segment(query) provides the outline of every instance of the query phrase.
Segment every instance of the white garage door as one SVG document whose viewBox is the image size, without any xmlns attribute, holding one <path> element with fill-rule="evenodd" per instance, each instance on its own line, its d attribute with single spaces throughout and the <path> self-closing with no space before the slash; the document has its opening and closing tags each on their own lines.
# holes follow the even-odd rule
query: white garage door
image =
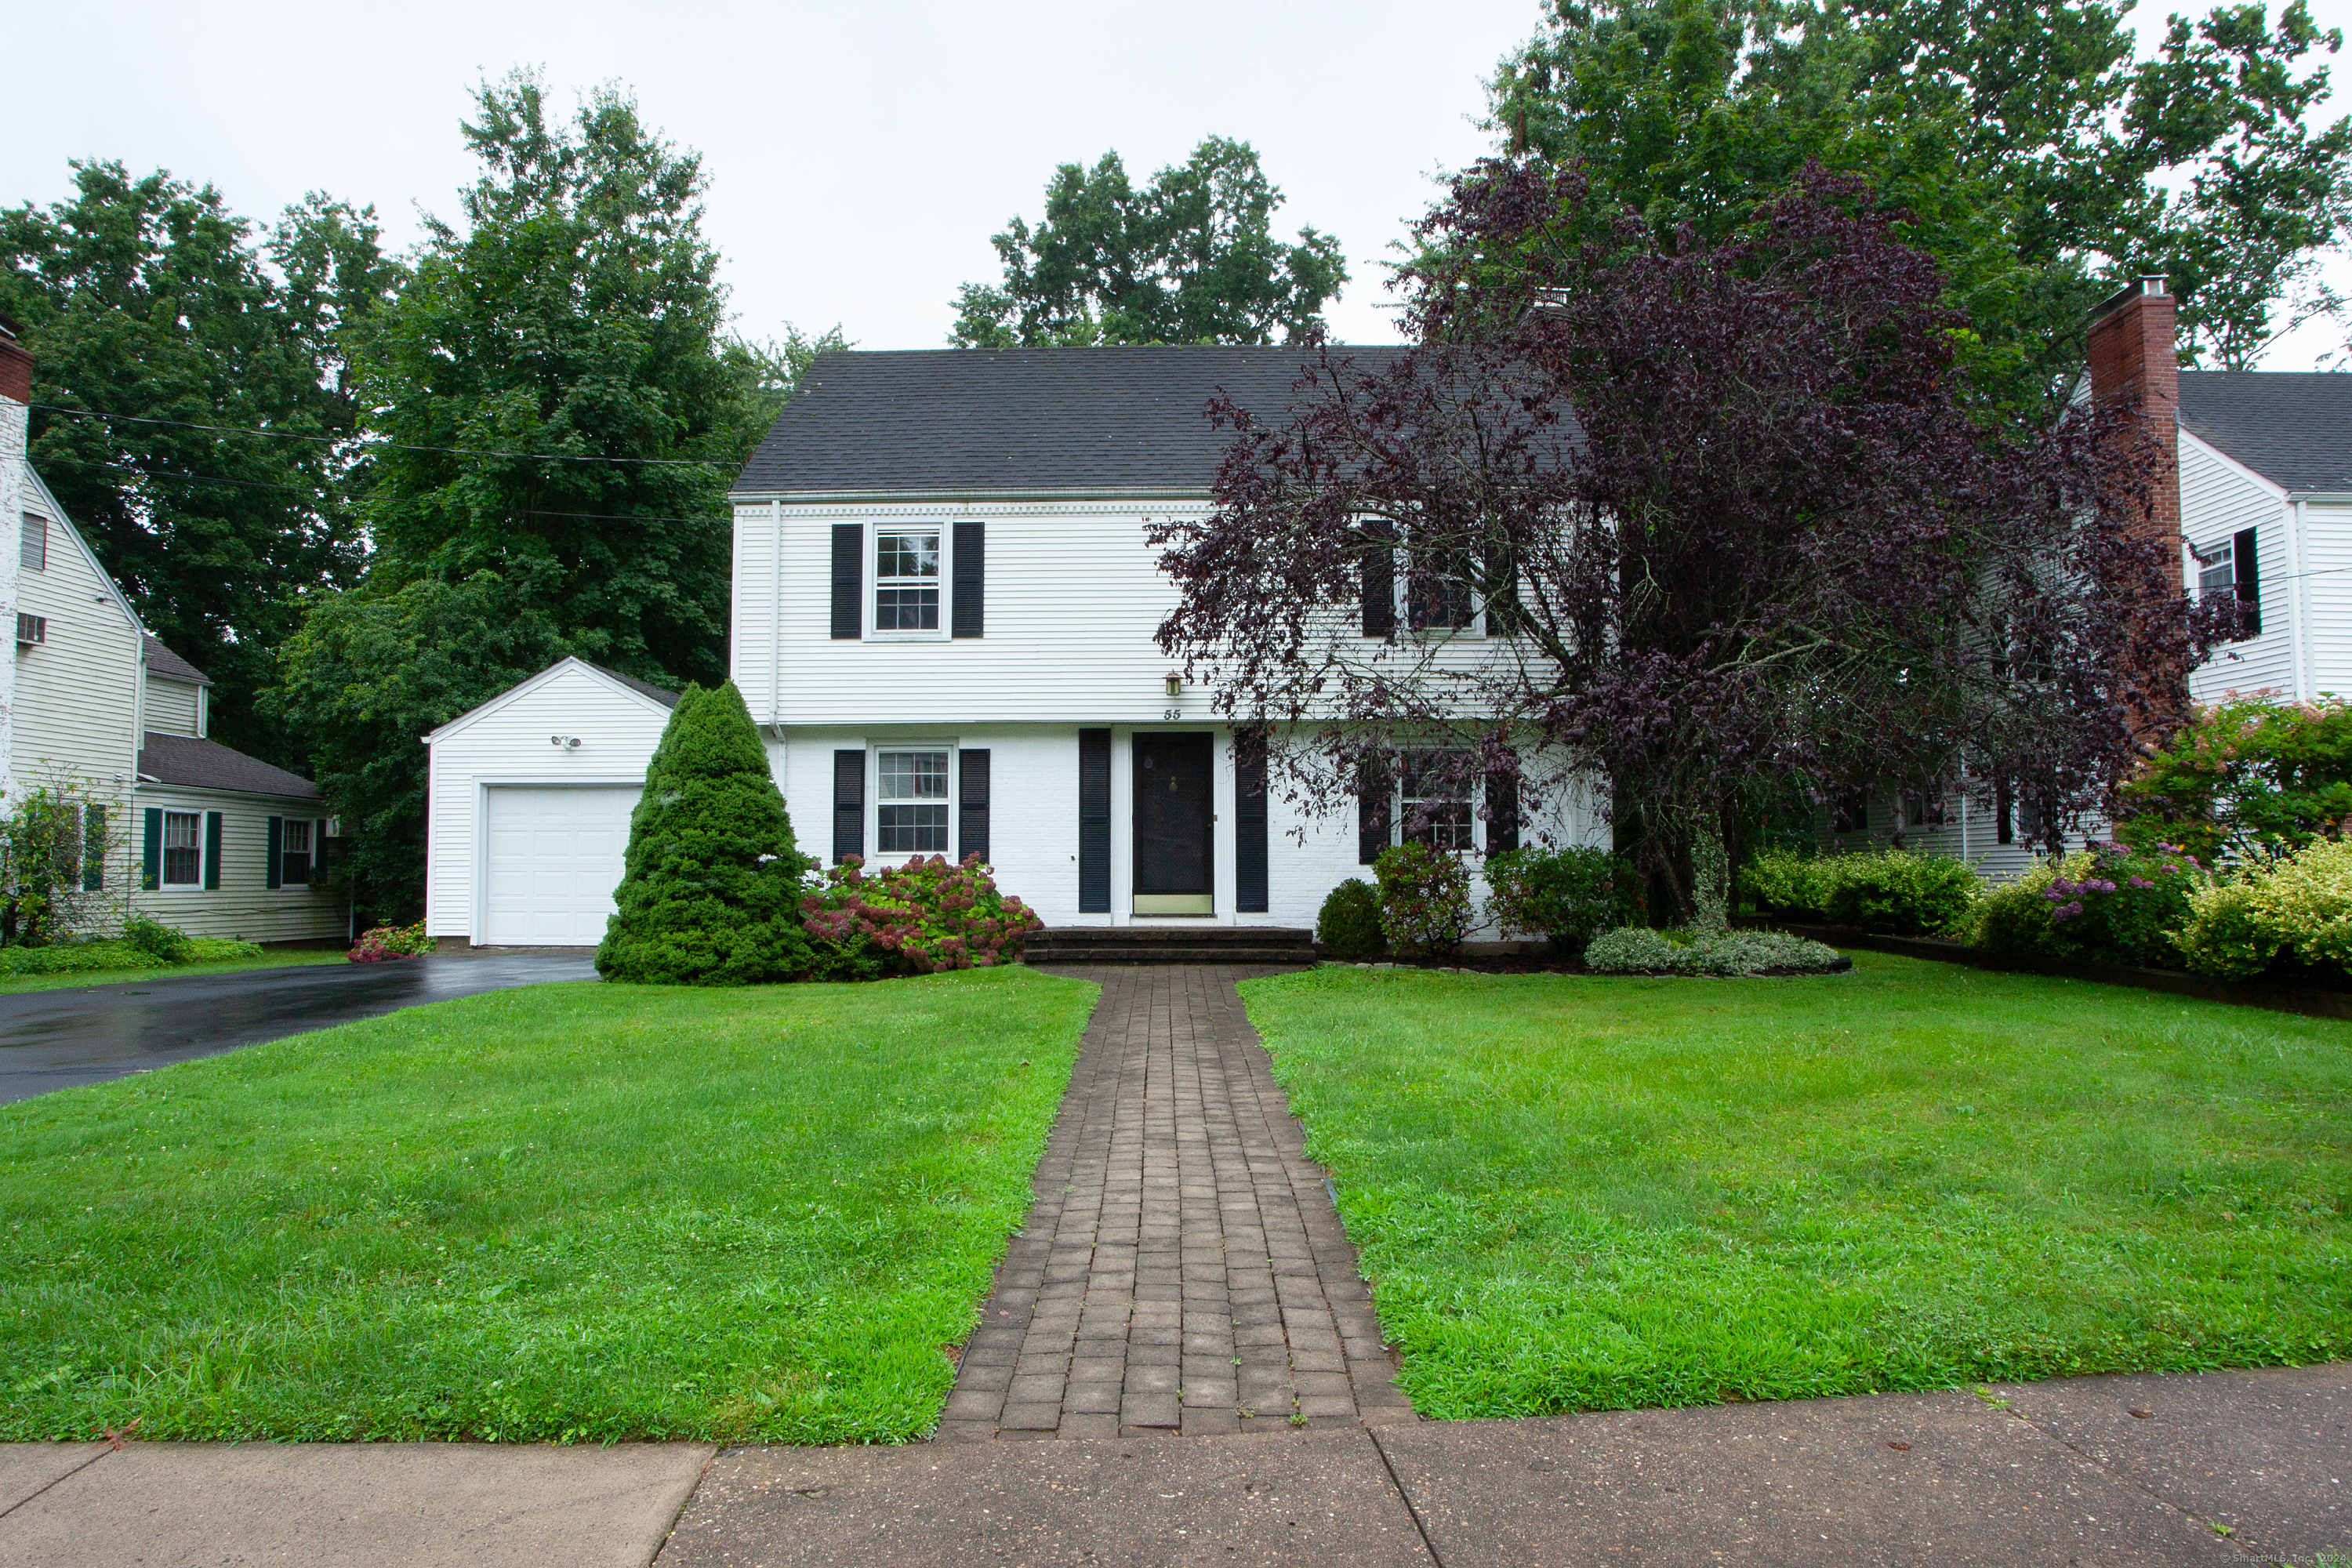
<svg viewBox="0 0 2352 1568">
<path fill-rule="evenodd" d="M 623 868 L 631 813 L 641 793 L 638 785 L 563 787 L 504 785 L 487 789 L 487 889 L 484 943 L 498 945 L 551 946 L 593 945 L 602 940 Z"/>
</svg>

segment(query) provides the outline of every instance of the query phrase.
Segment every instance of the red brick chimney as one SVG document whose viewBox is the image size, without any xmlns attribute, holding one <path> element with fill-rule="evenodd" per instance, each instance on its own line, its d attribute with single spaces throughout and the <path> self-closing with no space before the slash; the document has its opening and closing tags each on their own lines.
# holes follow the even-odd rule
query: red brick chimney
<svg viewBox="0 0 2352 1568">
<path fill-rule="evenodd" d="M 0 318 L 0 396 L 20 403 L 30 403 L 34 363 L 31 354 L 17 342 L 15 324 Z"/>
<path fill-rule="evenodd" d="M 2134 422 L 2155 438 L 2163 451 L 2151 527 L 2173 544 L 2168 555 L 2175 589 L 2182 588 L 2179 541 L 2181 521 L 2178 463 L 2178 419 L 2179 390 L 2175 301 L 2162 277 L 2142 276 L 2092 310 L 2085 343 L 2093 405 L 2102 408 L 2120 404 L 2134 411 Z"/>
</svg>

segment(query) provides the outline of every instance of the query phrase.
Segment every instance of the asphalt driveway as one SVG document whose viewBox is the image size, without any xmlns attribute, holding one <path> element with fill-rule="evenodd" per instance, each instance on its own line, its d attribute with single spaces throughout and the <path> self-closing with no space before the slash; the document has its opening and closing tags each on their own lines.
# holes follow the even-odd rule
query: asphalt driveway
<svg viewBox="0 0 2352 1568">
<path fill-rule="evenodd" d="M 111 1079 L 278 1037 L 383 1015 L 405 1007 L 514 986 L 595 977 L 591 950 L 571 954 L 436 955 L 378 964 L 302 965 L 0 995 L 0 1102 Z"/>
</svg>

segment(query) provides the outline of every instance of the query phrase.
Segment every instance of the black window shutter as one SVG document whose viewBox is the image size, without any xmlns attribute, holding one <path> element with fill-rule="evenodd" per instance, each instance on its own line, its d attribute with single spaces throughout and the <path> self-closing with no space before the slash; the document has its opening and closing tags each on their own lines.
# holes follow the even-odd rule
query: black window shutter
<svg viewBox="0 0 2352 1568">
<path fill-rule="evenodd" d="M 959 750 L 959 803 L 958 853 L 966 859 L 976 854 L 983 863 L 990 861 L 991 752 L 985 748 Z"/>
<path fill-rule="evenodd" d="M 324 886 L 327 880 L 327 831 L 328 824 L 326 819 L 315 819 L 312 827 L 312 850 L 310 880 L 312 886 Z"/>
<path fill-rule="evenodd" d="M 1361 635 L 1370 637 L 1388 637 L 1395 631 L 1394 552 L 1386 541 L 1375 539 L 1368 541 L 1362 554 L 1361 583 Z"/>
<path fill-rule="evenodd" d="M 1264 737 L 1247 734 L 1237 738 L 1234 746 L 1236 811 L 1236 908 L 1239 912 L 1265 912 L 1269 910 L 1267 763 Z"/>
<path fill-rule="evenodd" d="M 2011 790 L 2006 784 L 1997 785 L 1995 794 L 1996 839 L 1999 845 L 2012 845 L 2015 838 L 2013 800 Z"/>
<path fill-rule="evenodd" d="M 836 867 L 851 857 L 864 858 L 863 832 L 865 813 L 866 752 L 862 750 L 836 750 L 834 753 L 834 809 L 833 859 Z"/>
<path fill-rule="evenodd" d="M 1491 541 L 1486 549 L 1486 573 L 1490 587 L 1485 605 L 1486 636 L 1496 637 L 1515 635 L 1520 628 L 1522 616 L 1517 590 L 1515 556 L 1506 542 Z"/>
<path fill-rule="evenodd" d="M 831 638 L 837 640 L 856 640 L 862 636 L 863 614 L 863 560 L 864 529 L 860 523 L 834 524 L 831 549 Z"/>
<path fill-rule="evenodd" d="M 104 862 L 107 807 L 93 804 L 85 807 L 82 887 L 85 891 L 101 890 L 104 886 Z"/>
<path fill-rule="evenodd" d="M 271 816 L 267 818 L 266 837 L 266 888 L 274 889 L 283 887 L 283 817 Z"/>
<path fill-rule="evenodd" d="M 1516 775 L 1499 771 L 1489 772 L 1486 777 L 1486 853 L 1490 855 L 1516 850 L 1520 847 L 1520 830 L 1517 780 Z"/>
<path fill-rule="evenodd" d="M 2242 636 L 2249 638 L 2261 635 L 2258 530 L 2247 529 L 2237 532 L 2233 538 L 2232 563 L 2235 595 L 2243 609 L 2244 616 Z"/>
<path fill-rule="evenodd" d="M 1358 771 L 1359 862 L 1363 865 L 1372 865 L 1390 845 L 1391 813 L 1390 773 L 1383 760 L 1373 755 L 1360 762 Z"/>
<path fill-rule="evenodd" d="M 952 530 L 952 582 L 951 636 L 956 638 L 977 638 L 984 636 L 985 524 L 982 521 L 957 521 Z"/>
<path fill-rule="evenodd" d="M 144 812 L 141 888 L 146 890 L 154 890 L 160 888 L 160 881 L 163 828 L 163 811 L 159 808 L 146 808 Z"/>
<path fill-rule="evenodd" d="M 1081 912 L 1109 912 L 1110 907 L 1110 731 L 1106 729 L 1081 729 L 1078 732 L 1079 762 L 1079 905 Z"/>
<path fill-rule="evenodd" d="M 221 885 L 221 864 L 224 826 L 224 814 L 217 812 L 206 812 L 205 820 L 203 885 L 206 890 L 217 890 Z"/>
</svg>

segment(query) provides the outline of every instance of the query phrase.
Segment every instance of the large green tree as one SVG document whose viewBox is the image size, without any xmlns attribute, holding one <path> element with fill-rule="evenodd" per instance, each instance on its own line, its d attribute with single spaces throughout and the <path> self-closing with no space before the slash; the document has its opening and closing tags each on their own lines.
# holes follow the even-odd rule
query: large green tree
<svg viewBox="0 0 2352 1568">
<path fill-rule="evenodd" d="M 2300 0 L 2271 17 L 2261 4 L 2223 4 L 2198 21 L 2175 16 L 2151 55 L 2139 55 L 2125 0 L 1559 0 L 1535 38 L 1504 62 L 1492 87 L 1490 125 L 1513 151 L 1580 164 L 1589 180 L 1584 208 L 1561 219 L 1598 237 L 1628 206 L 1663 233 L 1687 223 L 1710 240 L 1728 236 L 1812 162 L 1867 178 L 1885 203 L 1913 213 L 1908 237 L 1938 258 L 1975 335 L 1963 359 L 1980 385 L 2011 405 L 2040 400 L 2080 357 L 2084 310 L 2130 274 L 2164 273 L 2180 300 L 2185 351 L 2193 363 L 2248 366 L 2293 308 L 2331 308 L 2315 273 L 2322 251 L 2342 240 L 2352 208 L 2352 125 L 2320 123 L 2338 32 L 2319 29 Z"/>
<path fill-rule="evenodd" d="M 31 458 L 153 632 L 215 678 L 211 728 L 222 741 L 281 763 L 299 762 L 300 740 L 256 714 L 256 697 L 275 679 L 278 651 L 298 624 L 306 593 L 350 579 L 360 561 L 348 491 L 353 479 L 356 409 L 342 351 L 345 330 L 377 310 L 398 276 L 381 253 L 373 215 L 314 194 L 266 228 L 227 211 L 218 192 L 157 173 L 134 180 L 119 163 L 80 163 L 71 200 L 0 211 L 0 311 L 18 321 L 36 361 Z"/>
<path fill-rule="evenodd" d="M 1046 188 L 1045 215 L 1034 229 L 1018 216 L 992 241 L 1004 268 L 1001 285 L 964 284 L 950 342 L 961 348 L 1097 344 L 1297 342 L 1322 330 L 1321 309 L 1345 284 L 1347 273 L 1338 240 L 1308 226 L 1290 244 L 1274 237 L 1271 218 L 1282 201 L 1248 143 L 1211 136 L 1181 165 L 1162 169 L 1145 189 L 1135 189 L 1117 153 L 1107 153 L 1090 171 L 1078 163 L 1059 165 Z"/>
</svg>

